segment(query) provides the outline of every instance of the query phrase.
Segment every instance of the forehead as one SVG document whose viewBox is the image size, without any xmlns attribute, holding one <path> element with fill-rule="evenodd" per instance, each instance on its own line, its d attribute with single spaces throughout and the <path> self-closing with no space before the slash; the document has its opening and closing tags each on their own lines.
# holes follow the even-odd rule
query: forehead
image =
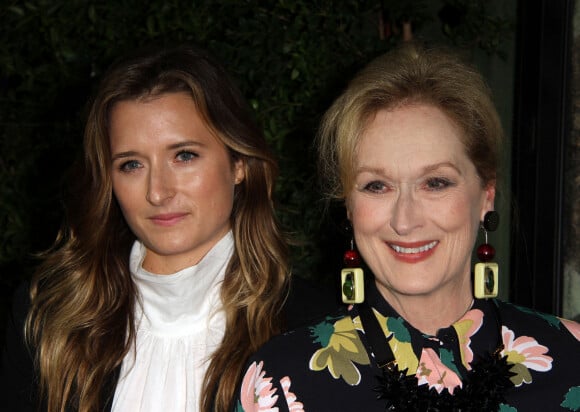
<svg viewBox="0 0 580 412">
<path fill-rule="evenodd" d="M 428 157 L 466 157 L 465 148 L 463 144 L 463 132 L 449 116 L 435 106 L 422 104 L 413 104 L 386 110 L 380 110 L 369 120 L 365 129 L 361 135 L 355 151 L 356 163 L 385 158 L 392 160 L 403 157 L 412 159 L 416 154 L 420 153 Z"/>
<path fill-rule="evenodd" d="M 194 139 L 209 144 L 224 144 L 213 128 L 209 127 L 205 118 L 192 98 L 188 93 L 177 92 L 179 93 L 169 93 L 130 100 L 122 100 L 114 104 L 110 110 L 108 130 L 111 145 L 123 143 L 137 143 L 146 141 L 151 144 L 156 140 L 160 143 L 166 143 L 173 140 Z"/>
</svg>

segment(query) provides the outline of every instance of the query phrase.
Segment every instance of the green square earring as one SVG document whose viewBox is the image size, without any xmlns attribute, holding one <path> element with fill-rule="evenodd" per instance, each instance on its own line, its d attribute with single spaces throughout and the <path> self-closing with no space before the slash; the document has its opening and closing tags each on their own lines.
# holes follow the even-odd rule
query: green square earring
<svg viewBox="0 0 580 412">
<path fill-rule="evenodd" d="M 354 239 L 352 236 L 352 227 L 349 221 L 347 228 L 351 233 L 350 249 L 346 251 L 343 257 L 343 262 L 345 266 L 341 272 L 341 292 L 342 302 L 347 304 L 362 303 L 364 300 L 364 275 L 363 270 L 361 267 L 361 259 L 359 253 L 355 250 L 354 243 Z"/>
<path fill-rule="evenodd" d="M 491 261 L 495 255 L 495 250 L 493 246 L 488 243 L 488 233 L 496 230 L 499 224 L 499 214 L 495 211 L 490 211 L 485 214 L 484 219 L 480 226 L 484 233 L 485 239 L 485 243 L 480 245 L 477 249 L 477 256 L 481 262 L 476 264 L 474 270 L 474 296 L 479 299 L 492 298 L 498 296 L 498 284 L 499 268 L 497 263 Z"/>
</svg>

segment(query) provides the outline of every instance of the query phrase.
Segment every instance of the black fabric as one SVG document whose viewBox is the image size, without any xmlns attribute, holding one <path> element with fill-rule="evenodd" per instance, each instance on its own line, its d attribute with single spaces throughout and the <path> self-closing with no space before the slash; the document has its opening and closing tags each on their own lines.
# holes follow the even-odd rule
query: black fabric
<svg viewBox="0 0 580 412">
<path fill-rule="evenodd" d="M 476 384 L 484 379 L 496 380 L 498 376 L 506 377 L 505 366 L 509 363 L 510 380 L 515 386 L 506 392 L 500 408 L 501 412 L 580 410 L 577 404 L 577 392 L 580 388 L 580 378 L 578 374 L 580 346 L 580 324 L 497 300 L 475 300 L 472 308 L 459 320 L 452 325 L 441 329 L 433 336 L 424 334 L 407 323 L 372 287 L 364 291 L 385 335 L 393 339 L 393 352 L 402 371 L 409 368 L 410 382 L 416 385 L 424 385 L 426 390 L 433 388 L 434 394 L 448 392 L 463 385 L 473 391 L 474 406 L 486 407 L 481 397 L 486 386 Z M 381 392 L 377 392 L 377 377 L 383 373 L 375 361 L 364 324 L 360 319 L 360 305 L 351 305 L 321 319 L 317 323 L 296 329 L 274 338 L 260 349 L 250 360 L 241 382 L 239 396 L 234 405 L 235 412 L 257 410 L 258 403 L 265 408 L 277 408 L 281 411 L 297 410 L 314 411 L 385 411 L 388 405 L 397 399 L 390 381 Z M 508 355 L 507 364 L 501 365 L 497 356 L 490 362 L 480 362 L 498 348 L 499 330 L 505 348 L 501 355 Z M 418 403 L 413 402 L 413 408 L 403 410 L 424 411 Z M 443 407 L 440 411 L 452 411 Z"/>
<path fill-rule="evenodd" d="M 366 301 L 358 305 L 358 307 L 361 321 L 371 348 L 374 355 L 374 358 L 377 364 L 381 368 L 388 367 L 389 364 L 394 361 L 394 356 L 388 344 L 388 340 L 385 338 L 384 334 L 376 320 L 371 308 Z"/>
<path fill-rule="evenodd" d="M 283 311 L 285 326 L 285 330 L 289 330 L 310 324 L 326 314 L 335 312 L 341 305 L 339 298 L 339 294 L 332 288 L 321 286 L 312 281 L 297 276 L 293 276 L 290 287 L 289 294 L 284 306 Z"/>
<path fill-rule="evenodd" d="M 496 352 L 485 354 L 472 364 L 472 368 L 463 379 L 463 384 L 461 388 L 455 388 L 452 395 L 446 388 L 440 393 L 427 385 L 418 385 L 416 376 L 406 374 L 407 370 L 399 370 L 389 343 L 392 336 L 386 337 L 371 308 L 366 301 L 358 305 L 358 311 L 368 342 L 376 363 L 382 371 L 382 375 L 377 377 L 377 386 L 373 389 L 379 394 L 377 398 L 385 400 L 385 408 L 389 411 L 425 411 L 487 412 L 499 410 L 502 403 L 506 402 L 506 393 L 514 386 L 510 379 L 515 373 L 510 372 L 511 366 L 507 361 L 507 356 L 503 357 L 498 354 L 504 347 L 499 337 L 501 333 L 501 317 L 495 305 L 489 305 L 495 313 L 498 330 L 498 340 Z"/>
<path fill-rule="evenodd" d="M 31 349 L 25 344 L 24 333 L 24 323 L 30 305 L 29 292 L 29 282 L 23 282 L 16 290 L 13 296 L 11 313 L 7 321 L 6 333 L 0 367 L 0 395 L 2 399 L 0 406 L 0 411 L 13 412 L 34 412 L 46 410 L 44 405 L 39 406 L 38 392 L 38 381 L 34 367 L 34 355 Z M 113 396 L 120 369 L 119 367 L 109 378 L 101 389 L 102 405 L 104 405 L 103 412 L 111 411 Z"/>
</svg>

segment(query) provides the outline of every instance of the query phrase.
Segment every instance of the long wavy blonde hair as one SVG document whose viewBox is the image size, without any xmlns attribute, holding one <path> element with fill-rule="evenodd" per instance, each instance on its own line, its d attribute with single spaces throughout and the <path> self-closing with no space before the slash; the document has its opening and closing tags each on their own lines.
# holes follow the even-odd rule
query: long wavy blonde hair
<svg viewBox="0 0 580 412">
<path fill-rule="evenodd" d="M 288 258 L 286 244 L 275 217 L 272 196 L 277 166 L 261 132 L 256 127 L 244 100 L 221 66 L 201 50 L 190 46 L 180 46 L 175 48 L 150 50 L 116 63 L 104 77 L 90 108 L 84 135 L 84 156 L 79 165 L 78 180 L 69 192 L 65 222 L 53 247 L 46 252 L 31 285 L 32 305 L 26 321 L 26 338 L 34 351 L 39 380 L 39 398 L 48 412 L 60 412 L 70 408 L 84 412 L 103 410 L 103 393 L 112 395 L 115 387 L 108 387 L 135 339 L 134 311 L 136 292 L 129 270 L 129 253 L 135 238 L 124 220 L 112 191 L 110 150 L 108 129 L 110 109 L 118 102 L 177 92 L 189 93 L 205 121 L 229 150 L 233 159 L 242 159 L 245 169 L 245 180 L 236 186 L 231 222 L 235 244 L 234 253 L 229 263 L 221 291 L 226 317 L 225 337 L 211 358 L 203 389 L 201 410 L 228 411 L 247 357 L 280 329 L 279 314 L 289 282 Z"/>
</svg>

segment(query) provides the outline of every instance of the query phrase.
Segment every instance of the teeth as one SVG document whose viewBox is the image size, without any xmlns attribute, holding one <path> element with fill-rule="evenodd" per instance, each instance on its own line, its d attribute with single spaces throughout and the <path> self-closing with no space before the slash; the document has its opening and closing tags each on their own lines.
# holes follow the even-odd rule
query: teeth
<svg viewBox="0 0 580 412">
<path fill-rule="evenodd" d="M 396 251 L 398 253 L 409 254 L 416 253 L 420 253 L 431 249 L 437 244 L 437 240 L 423 246 L 415 248 L 407 248 L 401 247 L 397 245 L 390 245 L 390 247 Z"/>
</svg>

